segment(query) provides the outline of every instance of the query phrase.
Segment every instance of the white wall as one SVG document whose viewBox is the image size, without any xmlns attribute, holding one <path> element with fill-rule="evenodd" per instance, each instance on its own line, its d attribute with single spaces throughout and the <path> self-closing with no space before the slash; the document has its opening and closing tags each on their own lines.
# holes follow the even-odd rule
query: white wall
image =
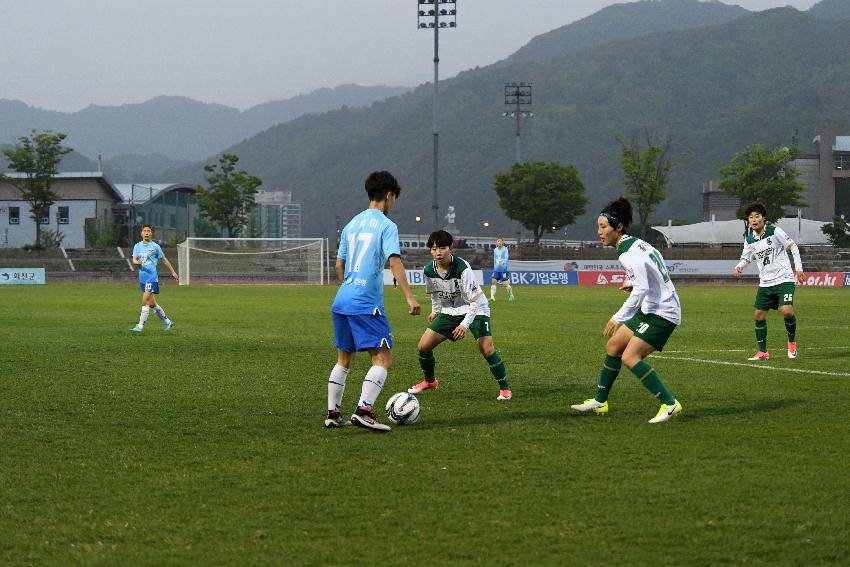
<svg viewBox="0 0 850 567">
<path fill-rule="evenodd" d="M 50 223 L 41 226 L 42 230 L 47 228 L 53 231 L 57 230 L 66 236 L 61 245 L 66 248 L 85 248 L 85 236 L 84 231 L 85 219 L 95 217 L 97 201 L 93 200 L 61 200 L 54 203 L 50 208 Z M 0 248 L 17 248 L 35 243 L 36 225 L 30 216 L 30 205 L 24 201 L 0 201 Z M 14 225 L 9 225 L 9 207 L 20 207 L 20 224 Z M 68 224 L 58 224 L 58 209 L 61 205 L 69 207 L 69 217 Z"/>
</svg>

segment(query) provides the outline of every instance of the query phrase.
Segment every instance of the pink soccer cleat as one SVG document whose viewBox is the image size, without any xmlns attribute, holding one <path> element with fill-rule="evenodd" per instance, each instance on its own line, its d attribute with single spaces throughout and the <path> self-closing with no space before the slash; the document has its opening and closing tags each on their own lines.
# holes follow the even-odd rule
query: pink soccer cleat
<svg viewBox="0 0 850 567">
<path fill-rule="evenodd" d="M 793 359 L 797 358 L 797 349 L 796 342 L 788 342 L 787 347 L 787 354 L 788 358 Z"/>
<path fill-rule="evenodd" d="M 436 378 L 433 382 L 429 382 L 424 380 L 408 389 L 407 392 L 411 394 L 417 394 L 425 390 L 430 389 L 437 389 L 439 382 Z"/>
<path fill-rule="evenodd" d="M 768 360 L 770 356 L 768 352 L 764 351 L 758 351 L 751 357 L 747 359 L 750 361 Z"/>
<path fill-rule="evenodd" d="M 497 400 L 503 401 L 512 399 L 512 394 L 511 390 L 500 390 L 499 395 L 497 398 Z"/>
</svg>

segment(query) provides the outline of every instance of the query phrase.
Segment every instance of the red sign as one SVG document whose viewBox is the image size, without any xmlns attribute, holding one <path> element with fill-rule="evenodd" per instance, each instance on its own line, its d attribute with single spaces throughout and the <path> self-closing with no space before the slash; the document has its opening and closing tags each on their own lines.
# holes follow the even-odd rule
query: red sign
<svg viewBox="0 0 850 567">
<path fill-rule="evenodd" d="M 616 271 L 578 271 L 579 281 L 579 285 L 598 286 L 603 286 L 610 285 L 619 287 L 622 286 L 626 279 L 624 272 Z"/>
<path fill-rule="evenodd" d="M 842 272 L 804 272 L 804 283 L 801 285 L 808 287 L 843 287 L 845 274 Z"/>
</svg>

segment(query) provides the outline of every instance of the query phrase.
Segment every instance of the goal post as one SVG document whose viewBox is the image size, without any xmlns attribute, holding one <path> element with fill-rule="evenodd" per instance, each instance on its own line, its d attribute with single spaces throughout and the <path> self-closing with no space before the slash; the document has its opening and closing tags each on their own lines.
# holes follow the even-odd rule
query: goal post
<svg viewBox="0 0 850 567">
<path fill-rule="evenodd" d="M 178 245 L 178 269 L 180 286 L 192 283 L 261 284 L 323 284 L 326 279 L 327 263 L 326 238 L 212 238 L 190 237 Z"/>
</svg>

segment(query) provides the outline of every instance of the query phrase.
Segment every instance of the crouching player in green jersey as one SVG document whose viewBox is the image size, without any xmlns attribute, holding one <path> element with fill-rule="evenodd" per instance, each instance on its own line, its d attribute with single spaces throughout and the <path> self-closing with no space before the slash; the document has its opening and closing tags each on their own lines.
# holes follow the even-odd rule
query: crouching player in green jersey
<svg viewBox="0 0 850 567">
<path fill-rule="evenodd" d="M 624 233 L 632 220 L 632 205 L 623 197 L 609 203 L 597 217 L 598 233 L 603 245 L 616 247 L 619 261 L 626 270 L 627 281 L 622 289 L 630 293 L 629 297 L 607 323 L 603 331 L 605 337 L 611 337 L 606 343 L 606 351 L 595 398 L 570 406 L 574 410 L 585 413 L 605 414 L 608 410 L 608 396 L 623 363 L 661 403 L 660 409 L 649 423 L 662 423 L 681 412 L 682 406 L 669 392 L 654 369 L 645 360 L 651 353 L 662 350 L 673 331 L 681 323 L 681 307 L 679 297 L 669 276 L 663 259 L 656 249 L 644 241 Z"/>
<path fill-rule="evenodd" d="M 432 351 L 445 340 L 458 341 L 471 332 L 477 341 L 479 350 L 487 362 L 491 373 L 499 385 L 498 400 L 511 400 L 512 394 L 508 383 L 504 362 L 494 348 L 490 325 L 490 310 L 488 301 L 474 277 L 473 271 L 466 261 L 452 253 L 453 238 L 449 232 L 440 230 L 432 233 L 427 242 L 433 258 L 424 268 L 426 290 L 431 296 L 432 310 L 428 318 L 429 325 L 421 337 L 418 345 L 420 366 L 424 375 L 423 381 L 408 389 L 409 393 L 416 394 L 429 389 L 437 389 L 439 381 L 435 377 L 436 360 Z"/>
<path fill-rule="evenodd" d="M 756 202 L 747 206 L 744 212 L 748 225 L 740 262 L 734 268 L 735 275 L 739 276 L 745 266 L 751 262 L 755 262 L 758 268 L 760 281 L 755 302 L 755 332 L 758 348 L 757 352 L 747 360 L 769 360 L 767 345 L 767 312 L 771 309 L 778 309 L 783 316 L 788 339 L 787 348 L 787 356 L 793 359 L 797 357 L 796 333 L 797 320 L 794 313 L 793 302 L 796 281 L 802 284 L 804 276 L 799 249 L 795 242 L 779 227 L 766 222 L 766 209 L 763 204 Z M 792 256 L 794 265 L 793 270 L 788 258 L 788 251 Z"/>
</svg>

